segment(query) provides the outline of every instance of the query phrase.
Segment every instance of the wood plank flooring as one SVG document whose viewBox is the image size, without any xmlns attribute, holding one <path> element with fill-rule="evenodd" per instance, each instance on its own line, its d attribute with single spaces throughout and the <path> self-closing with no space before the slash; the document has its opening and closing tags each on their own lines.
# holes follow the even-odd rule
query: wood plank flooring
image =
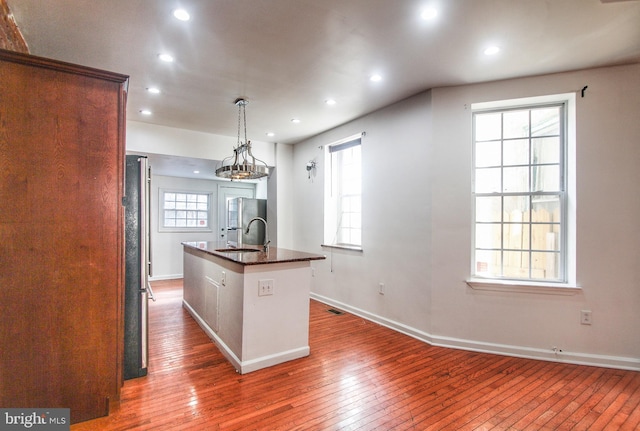
<svg viewBox="0 0 640 431">
<path fill-rule="evenodd" d="M 158 301 L 150 304 L 150 367 L 148 376 L 125 382 L 119 403 L 109 416 L 74 425 L 73 430 L 385 430 L 640 430 L 640 373 L 636 372 L 522 359 L 435 347 L 349 314 L 335 315 L 328 312 L 326 305 L 311 300 L 310 356 L 249 374 L 239 375 L 181 306 L 181 280 L 152 283 Z"/>
</svg>

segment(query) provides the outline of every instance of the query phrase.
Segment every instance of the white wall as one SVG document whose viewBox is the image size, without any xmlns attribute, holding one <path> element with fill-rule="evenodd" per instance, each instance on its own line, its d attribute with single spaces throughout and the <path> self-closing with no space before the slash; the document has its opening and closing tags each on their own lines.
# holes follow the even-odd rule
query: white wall
<svg viewBox="0 0 640 431">
<path fill-rule="evenodd" d="M 237 137 L 218 135 L 145 123 L 134 121 L 127 121 L 126 141 L 127 151 L 169 155 L 217 160 L 221 160 L 233 154 L 233 150 L 237 142 Z M 252 141 L 253 150 L 255 154 L 259 154 L 261 159 L 271 166 L 275 165 L 275 144 L 258 141 Z"/>
<path fill-rule="evenodd" d="M 282 248 L 293 248 L 293 209 L 295 205 L 294 201 L 291 199 L 293 187 L 293 175 L 294 171 L 304 169 L 302 166 L 295 166 L 292 164 L 293 156 L 293 145 L 278 144 L 276 147 L 276 166 L 275 171 L 270 179 L 269 200 L 270 206 L 268 216 L 270 222 L 275 220 L 275 227 L 277 234 L 275 245 Z M 276 204 L 271 205 L 272 202 Z"/>
<path fill-rule="evenodd" d="M 431 250 L 429 246 L 431 231 L 431 188 L 429 183 L 431 151 L 430 93 L 424 93 L 294 146 L 294 167 L 300 167 L 294 173 L 294 231 L 295 249 L 326 254 L 327 260 L 312 263 L 317 269 L 312 291 L 316 294 L 428 332 L 430 321 L 430 306 Z M 363 252 L 321 248 L 323 233 L 324 150 L 319 148 L 338 140 L 362 132 L 366 134 L 362 139 L 362 160 L 363 186 L 362 195 Z M 309 180 L 304 165 L 314 158 L 318 164 L 315 177 Z M 385 296 L 378 294 L 379 282 L 385 283 Z"/>
<path fill-rule="evenodd" d="M 313 182 L 307 180 L 305 171 L 294 170 L 294 248 L 328 254 L 328 260 L 315 263 L 314 294 L 322 299 L 435 344 L 569 362 L 596 364 L 640 370 L 640 344 L 638 340 L 640 293 L 640 201 L 637 190 L 640 178 L 640 64 L 465 86 L 436 89 L 411 98 L 313 138 L 294 147 L 293 167 L 302 165 L 317 156 L 320 167 Z M 582 288 L 581 294 L 566 296 L 526 293 L 476 291 L 465 285 L 470 271 L 471 241 L 471 111 L 467 109 L 471 103 L 578 91 L 587 84 L 585 98 L 577 97 L 577 282 Z M 323 156 L 318 147 L 365 130 L 363 142 L 363 252 L 332 251 L 318 247 L 322 239 Z M 580 325 L 581 309 L 593 310 L 593 325 Z M 386 295 L 378 294 L 378 282 L 386 283 Z M 556 355 L 550 349 L 555 346 L 563 351 Z"/>
</svg>

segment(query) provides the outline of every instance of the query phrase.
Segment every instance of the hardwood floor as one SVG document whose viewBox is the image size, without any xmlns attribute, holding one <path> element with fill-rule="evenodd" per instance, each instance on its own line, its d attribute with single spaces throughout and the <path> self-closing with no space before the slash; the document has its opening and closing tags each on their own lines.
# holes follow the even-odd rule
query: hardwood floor
<svg viewBox="0 0 640 431">
<path fill-rule="evenodd" d="M 109 416 L 74 425 L 73 430 L 438 430 L 640 430 L 640 373 L 636 372 L 522 359 L 434 347 L 349 314 L 337 315 L 327 312 L 328 306 L 311 301 L 310 356 L 240 376 L 182 307 L 181 280 L 153 283 L 157 301 L 150 304 L 150 367 L 148 376 L 124 382 L 120 402 Z"/>
</svg>

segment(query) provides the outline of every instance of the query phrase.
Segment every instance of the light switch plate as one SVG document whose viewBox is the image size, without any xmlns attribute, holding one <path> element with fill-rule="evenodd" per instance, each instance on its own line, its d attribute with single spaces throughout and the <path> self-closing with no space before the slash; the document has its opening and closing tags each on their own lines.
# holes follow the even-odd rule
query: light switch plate
<svg viewBox="0 0 640 431">
<path fill-rule="evenodd" d="M 261 296 L 266 296 L 273 295 L 274 291 L 274 280 L 272 279 L 267 279 L 263 280 L 259 280 L 259 288 L 258 295 Z"/>
</svg>

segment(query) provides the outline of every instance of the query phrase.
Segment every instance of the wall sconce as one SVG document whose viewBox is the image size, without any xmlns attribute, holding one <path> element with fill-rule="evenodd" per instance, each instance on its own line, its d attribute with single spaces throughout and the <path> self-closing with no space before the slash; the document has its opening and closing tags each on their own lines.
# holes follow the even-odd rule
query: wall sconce
<svg viewBox="0 0 640 431">
<path fill-rule="evenodd" d="M 311 171 L 315 169 L 316 167 L 317 162 L 314 160 L 312 160 L 306 163 L 306 169 L 308 173 L 308 179 L 311 179 Z"/>
</svg>

